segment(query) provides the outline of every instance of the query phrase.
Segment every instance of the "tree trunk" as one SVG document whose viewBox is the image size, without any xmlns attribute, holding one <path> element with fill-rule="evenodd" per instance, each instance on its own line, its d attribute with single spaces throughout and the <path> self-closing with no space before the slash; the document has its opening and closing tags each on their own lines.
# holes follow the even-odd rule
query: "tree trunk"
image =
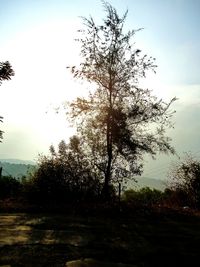
<svg viewBox="0 0 200 267">
<path fill-rule="evenodd" d="M 111 179 L 112 163 L 113 155 L 112 132 L 112 123 L 111 106 L 108 114 L 107 125 L 107 136 L 106 140 L 107 144 L 107 165 L 105 175 L 104 186 L 103 191 L 105 200 L 108 201 L 110 198 L 110 183 Z M 111 103 L 111 98 L 110 101 Z"/>
<path fill-rule="evenodd" d="M 110 198 L 110 189 L 109 191 L 110 187 L 111 173 L 112 154 L 112 151 L 110 151 L 110 153 L 108 155 L 108 162 L 106 171 L 105 176 L 104 185 L 103 192 L 105 200 L 109 200 Z"/>
<path fill-rule="evenodd" d="M 113 147 L 112 128 L 112 115 L 113 111 L 112 94 L 112 90 L 113 86 L 112 81 L 112 73 L 111 68 L 110 66 L 108 71 L 109 75 L 109 96 L 108 101 L 109 105 L 108 109 L 107 126 L 106 138 L 107 154 L 107 165 L 105 174 L 104 187 L 103 189 L 104 193 L 104 197 L 106 201 L 109 201 L 110 199 L 110 187 L 111 177 L 112 167 L 113 151 Z M 111 65 L 112 67 L 113 57 L 113 53 L 111 56 Z"/>
</svg>

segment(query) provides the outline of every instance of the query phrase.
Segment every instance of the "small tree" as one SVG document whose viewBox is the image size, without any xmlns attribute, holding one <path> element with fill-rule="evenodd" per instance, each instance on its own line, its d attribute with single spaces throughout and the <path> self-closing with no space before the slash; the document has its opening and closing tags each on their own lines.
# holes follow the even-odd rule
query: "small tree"
<svg viewBox="0 0 200 267">
<path fill-rule="evenodd" d="M 185 205 L 188 205 L 194 207 L 200 207 L 200 161 L 196 159 L 191 155 L 188 154 L 183 161 L 177 163 L 173 165 L 169 173 L 169 188 L 170 188 L 178 194 L 180 198 L 180 202 Z"/>
<path fill-rule="evenodd" d="M 62 202 L 68 201 L 77 202 L 89 200 L 93 199 L 99 195 L 101 190 L 101 184 L 96 175 L 91 168 L 90 163 L 84 155 L 83 151 L 81 150 L 80 143 L 81 142 L 78 137 L 72 136 L 68 145 L 63 141 L 61 141 L 58 146 L 57 152 L 53 146 L 50 147 L 51 156 L 40 156 L 38 163 L 38 168 L 32 176 L 31 180 L 27 183 L 26 182 L 26 187 L 31 194 L 27 196 L 32 200 L 44 203 L 56 204 Z"/>
<path fill-rule="evenodd" d="M 83 19 L 84 28 L 80 32 L 81 36 L 78 40 L 81 45 L 81 52 L 80 54 L 82 62 L 79 66 L 72 66 L 71 71 L 74 77 L 86 80 L 96 85 L 94 90 L 89 91 L 88 98 L 78 98 L 71 104 L 69 114 L 73 119 L 77 119 L 79 133 L 84 142 L 85 150 L 89 156 L 93 165 L 101 174 L 104 179 L 104 193 L 106 198 L 108 198 L 109 192 L 109 184 L 117 180 L 133 176 L 135 174 L 140 174 L 143 168 L 142 161 L 144 153 L 148 153 L 154 156 L 158 151 L 166 153 L 170 152 L 174 153 L 174 149 L 170 144 L 170 138 L 165 136 L 165 129 L 171 126 L 170 120 L 173 113 L 169 109 L 175 98 L 168 103 L 156 98 L 149 89 L 144 89 L 139 86 L 140 79 L 146 77 L 146 72 L 150 70 L 155 71 L 156 66 L 154 62 L 155 59 L 146 55 L 142 55 L 140 49 L 134 47 L 132 40 L 138 30 L 132 30 L 124 33 L 123 28 L 127 15 L 127 11 L 121 18 L 117 13 L 116 9 L 106 2 L 102 2 L 106 12 L 106 16 L 101 25 L 97 25 L 92 17 Z"/>
<path fill-rule="evenodd" d="M 22 187 L 18 179 L 14 178 L 10 176 L 1 176 L 0 179 L 0 199 L 13 198 L 13 197 L 15 198 L 19 196 L 21 192 Z"/>
<path fill-rule="evenodd" d="M 12 68 L 12 67 L 8 61 L 4 62 L 0 62 L 0 85 L 1 85 L 3 80 L 10 80 L 13 75 L 14 77 L 14 72 Z M 0 130 L 0 141 L 1 143 L 1 139 L 3 138 L 3 131 Z M 3 120 L 3 118 L 1 115 L 0 117 L 0 122 L 4 121 Z"/>
</svg>

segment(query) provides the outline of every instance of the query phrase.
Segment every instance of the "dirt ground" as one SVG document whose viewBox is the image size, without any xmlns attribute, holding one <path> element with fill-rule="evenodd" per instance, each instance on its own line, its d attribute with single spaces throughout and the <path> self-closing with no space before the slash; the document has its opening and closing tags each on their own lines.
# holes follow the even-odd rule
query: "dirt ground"
<svg viewBox="0 0 200 267">
<path fill-rule="evenodd" d="M 199 266 L 198 263 L 200 252 L 200 218 L 183 217 L 169 218 L 156 216 L 145 218 L 114 218 L 74 217 L 65 215 L 23 214 L 0 214 L 0 266 L 22 267 L 43 266 L 59 267 L 64 266 L 73 266 L 77 267 L 82 266 L 118 266 L 123 267 L 122 263 L 126 266 L 144 267 L 149 266 L 171 266 Z M 91 259 L 87 264 L 86 258 Z"/>
</svg>

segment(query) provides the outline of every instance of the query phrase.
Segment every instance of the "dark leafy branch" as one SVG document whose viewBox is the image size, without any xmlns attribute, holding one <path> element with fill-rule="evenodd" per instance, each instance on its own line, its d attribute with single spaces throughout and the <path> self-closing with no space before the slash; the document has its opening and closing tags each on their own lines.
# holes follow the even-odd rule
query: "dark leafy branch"
<svg viewBox="0 0 200 267">
<path fill-rule="evenodd" d="M 2 81 L 6 80 L 10 80 L 13 75 L 14 77 L 14 72 L 12 68 L 12 67 L 8 61 L 4 62 L 0 62 L 0 86 L 2 83 Z M 0 143 L 3 136 L 3 131 L 0 130 Z M 3 117 L 0 116 L 0 122 L 3 122 Z"/>
</svg>

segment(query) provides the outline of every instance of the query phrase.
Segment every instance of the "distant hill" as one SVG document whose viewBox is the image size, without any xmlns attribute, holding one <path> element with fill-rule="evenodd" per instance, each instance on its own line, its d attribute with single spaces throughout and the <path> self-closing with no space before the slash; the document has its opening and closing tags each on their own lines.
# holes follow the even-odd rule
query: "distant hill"
<svg viewBox="0 0 200 267">
<path fill-rule="evenodd" d="M 140 189 L 144 187 L 148 187 L 152 189 L 156 189 L 159 190 L 164 191 L 166 187 L 166 181 L 162 180 L 155 179 L 146 177 L 137 177 L 136 179 L 137 183 L 133 181 L 129 181 L 128 184 L 128 188 L 136 189 L 136 190 Z"/>
<path fill-rule="evenodd" d="M 34 169 L 36 165 L 33 161 L 29 161 L 16 159 L 0 159 L 0 167 L 4 168 L 3 169 L 1 174 L 5 176 L 10 175 L 14 177 L 19 178 L 25 175 L 30 171 Z M 130 190 L 130 188 L 137 190 L 142 188 L 143 187 L 148 187 L 152 189 L 157 189 L 163 191 L 166 187 L 166 181 L 151 178 L 145 177 L 136 177 L 137 183 L 133 181 L 129 181 L 127 185 L 127 186 Z"/>
<path fill-rule="evenodd" d="M 35 165 L 35 162 L 33 161 L 28 160 L 14 159 L 0 159 L 0 162 L 3 162 L 15 164 L 20 164 L 31 165 Z"/>
<path fill-rule="evenodd" d="M 26 174 L 35 168 L 35 165 L 31 164 L 17 163 L 13 163 L 5 161 L 0 159 L 0 167 L 2 167 L 2 175 L 5 176 L 11 176 L 17 178 L 19 178 L 23 176 L 28 175 Z M 15 162 L 27 162 L 25 161 L 20 161 L 22 160 L 16 161 L 12 160 Z"/>
</svg>

